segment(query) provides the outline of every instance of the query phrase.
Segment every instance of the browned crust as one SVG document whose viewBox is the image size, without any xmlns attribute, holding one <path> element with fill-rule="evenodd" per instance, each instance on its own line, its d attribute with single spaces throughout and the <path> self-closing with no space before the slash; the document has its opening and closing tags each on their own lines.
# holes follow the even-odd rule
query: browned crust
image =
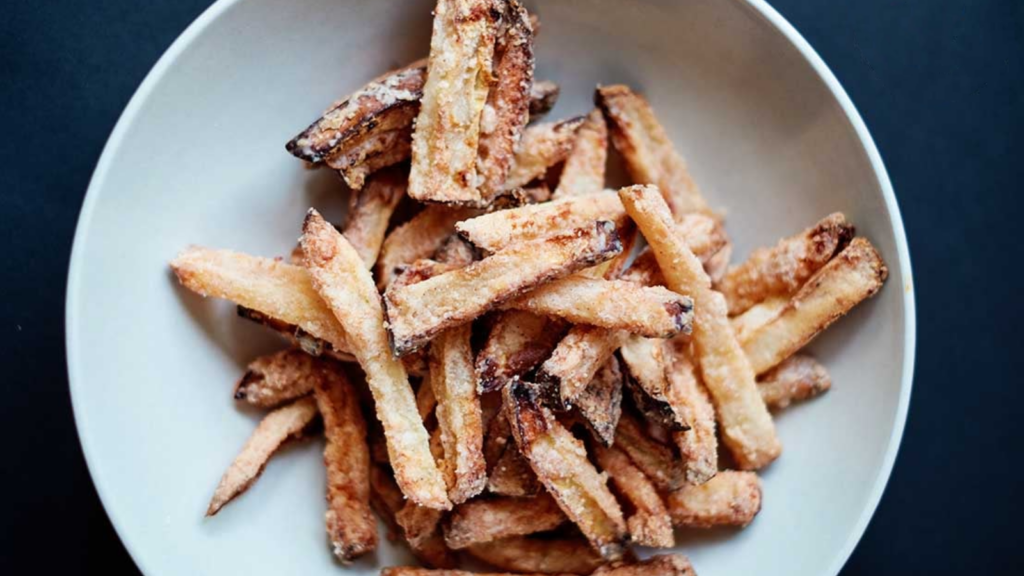
<svg viewBox="0 0 1024 576">
<path fill-rule="evenodd" d="M 395 168 L 378 172 L 370 179 L 369 184 L 360 190 L 354 191 L 350 196 L 349 213 L 342 232 L 359 254 L 368 268 L 372 268 L 376 261 L 385 237 L 391 217 L 401 198 L 405 195 L 407 176 L 405 169 Z"/>
<path fill-rule="evenodd" d="M 604 187 L 607 156 L 608 136 L 607 124 L 600 110 L 596 109 L 589 114 L 579 130 L 572 150 L 566 159 L 558 184 L 553 196 L 555 199 L 566 196 L 599 193 Z"/>
<path fill-rule="evenodd" d="M 552 110 L 557 102 L 560 92 L 560 88 L 558 84 L 552 81 L 544 80 L 540 81 L 534 81 L 531 87 L 530 95 L 529 110 L 530 120 L 535 120 L 546 114 Z"/>
<path fill-rule="evenodd" d="M 402 528 L 408 545 L 415 556 L 426 565 L 438 568 L 454 568 L 457 564 L 457 557 L 447 546 L 444 541 L 440 526 L 442 515 L 440 511 L 419 506 L 411 502 L 407 502 L 396 514 L 396 520 Z"/>
<path fill-rule="evenodd" d="M 446 569 L 437 570 L 418 567 L 404 566 L 382 568 L 379 576 L 531 576 L 527 574 L 501 573 L 487 573 L 471 572 L 462 570 Z M 533 574 L 532 576 L 540 576 L 539 574 Z M 564 576 L 574 576 L 572 575 L 561 575 Z"/>
<path fill-rule="evenodd" d="M 697 576 L 689 560 L 680 554 L 654 556 L 644 561 L 634 562 L 617 563 L 602 567 L 595 571 L 591 576 Z"/>
<path fill-rule="evenodd" d="M 404 497 L 394 480 L 389 467 L 379 464 L 375 464 L 370 467 L 370 504 L 377 516 L 384 522 L 387 532 L 388 541 L 395 542 L 402 538 L 402 530 L 395 518 L 395 514 L 404 506 Z"/>
<path fill-rule="evenodd" d="M 494 494 L 517 497 L 535 495 L 540 491 L 541 486 L 528 462 L 513 445 L 504 451 L 493 467 L 488 480 L 488 491 Z"/>
<path fill-rule="evenodd" d="M 598 371 L 583 391 L 574 399 L 574 406 L 597 440 L 606 446 L 610 446 L 614 443 L 615 431 L 622 413 L 621 405 L 623 377 L 617 360 L 613 355 Z"/>
<path fill-rule="evenodd" d="M 466 266 L 478 259 L 478 255 L 471 245 L 470 245 L 455 234 L 453 234 L 443 241 L 441 245 L 433 254 L 432 259 L 450 265 L 454 268 L 458 268 Z"/>
<path fill-rule="evenodd" d="M 468 546 L 467 551 L 470 555 L 499 569 L 520 573 L 559 574 L 589 574 L 605 562 L 589 545 L 584 539 L 576 537 L 561 538 L 514 537 Z"/>
<path fill-rule="evenodd" d="M 761 509 L 762 492 L 760 480 L 755 473 L 729 470 L 719 472 L 715 477 L 701 485 L 689 485 L 667 495 L 666 503 L 674 525 L 679 527 L 698 528 L 708 528 L 716 526 L 732 526 L 743 527 L 749 524 Z"/>
<path fill-rule="evenodd" d="M 551 355 L 538 370 L 537 377 L 538 381 L 552 385 L 557 391 L 560 407 L 567 409 L 592 380 L 599 370 L 616 351 L 627 334 L 623 332 L 585 325 L 577 325 L 560 341 Z"/>
<path fill-rule="evenodd" d="M 689 426 L 687 430 L 674 433 L 673 438 L 682 458 L 686 483 L 691 484 L 702 484 L 714 476 L 718 469 L 718 443 L 716 433 L 715 411 L 707 392 L 692 362 L 689 343 L 677 338 L 668 346 L 670 352 L 668 378 L 680 413 Z"/>
<path fill-rule="evenodd" d="M 410 264 L 418 260 L 431 257 L 455 231 L 455 223 L 478 213 L 468 209 L 449 209 L 443 206 L 427 206 L 409 221 L 397 227 L 389 233 L 383 243 L 376 266 L 377 284 L 380 289 L 386 288 L 393 280 L 397 274 L 400 266 Z"/>
<path fill-rule="evenodd" d="M 664 504 L 655 487 L 642 471 L 633 464 L 625 453 L 614 447 L 608 448 L 594 444 L 594 454 L 598 464 L 610 477 L 616 489 L 635 511 L 626 518 L 631 541 L 642 546 L 665 548 L 675 546 L 671 520 Z"/>
<path fill-rule="evenodd" d="M 506 189 L 519 188 L 544 175 L 549 168 L 562 161 L 571 153 L 578 129 L 583 125 L 584 117 L 580 116 L 557 122 L 545 123 L 530 126 L 524 130 L 518 146 L 513 164 L 504 185 Z"/>
<path fill-rule="evenodd" d="M 545 494 L 534 497 L 524 498 L 500 497 L 491 497 L 474 500 L 456 507 L 452 512 L 444 531 L 447 545 L 454 550 L 465 548 L 476 543 L 487 542 L 502 538 L 531 534 L 556 528 L 566 521 L 566 517 L 552 498 Z"/>
<path fill-rule="evenodd" d="M 619 350 L 619 354 L 623 361 L 625 378 L 635 405 L 648 419 L 672 431 L 681 431 L 690 428 L 680 405 L 673 405 L 672 400 L 677 400 L 672 390 L 668 375 L 668 355 L 663 340 L 632 336 L 624 340 Z"/>
<path fill-rule="evenodd" d="M 262 313 L 239 305 L 236 309 L 237 316 L 264 326 L 278 333 L 289 341 L 301 351 L 311 356 L 317 357 L 323 355 L 327 355 L 341 361 L 348 362 L 354 362 L 354 358 L 350 352 L 340 352 L 330 343 L 322 339 L 313 336 L 296 326 L 270 317 Z"/>
<path fill-rule="evenodd" d="M 449 271 L 461 268 L 462 266 L 450 264 L 429 259 L 421 259 L 407 265 L 400 266 L 396 269 L 398 272 L 396 276 L 389 285 L 389 288 L 396 290 L 408 286 L 416 284 Z"/>
<path fill-rule="evenodd" d="M 483 348 L 476 357 L 476 372 L 481 393 L 497 391 L 513 378 L 521 377 L 550 355 L 565 329 L 562 323 L 526 312 L 511 310 L 501 312 L 494 322 Z"/>
<path fill-rule="evenodd" d="M 771 409 L 784 409 L 794 401 L 802 401 L 826 392 L 831 386 L 831 378 L 825 367 L 809 356 L 797 354 L 788 358 L 771 370 L 762 375 L 758 382 L 758 388 L 766 404 Z"/>
<path fill-rule="evenodd" d="M 644 424 L 629 412 L 624 412 L 620 419 L 616 433 L 614 446 L 625 452 L 631 460 L 654 484 L 660 491 L 672 491 L 684 485 L 685 477 L 681 461 L 670 447 L 655 440 L 646 432 Z"/>
<path fill-rule="evenodd" d="M 245 373 L 236 385 L 234 398 L 262 408 L 272 408 L 310 393 L 317 379 L 318 373 L 314 368 L 315 362 L 314 358 L 300 350 L 288 349 L 271 354 L 261 356 L 250 362 Z"/>
</svg>

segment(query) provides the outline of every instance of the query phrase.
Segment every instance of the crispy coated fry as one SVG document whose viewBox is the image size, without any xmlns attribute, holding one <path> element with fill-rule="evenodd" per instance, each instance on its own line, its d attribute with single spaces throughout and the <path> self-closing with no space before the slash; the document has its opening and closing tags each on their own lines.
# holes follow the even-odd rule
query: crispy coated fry
<svg viewBox="0 0 1024 576">
<path fill-rule="evenodd" d="M 252 405 L 264 408 L 273 408 L 283 403 L 305 395 L 311 392 L 318 375 L 314 367 L 316 360 L 311 356 L 300 350 L 294 349 L 287 349 L 275 353 L 258 357 L 248 365 L 247 370 L 236 386 L 234 396 L 236 400 L 243 400 Z"/>
<path fill-rule="evenodd" d="M 776 436 L 773 422 L 757 390 L 752 367 L 729 325 L 724 297 L 711 289 L 709 279 L 699 261 L 685 244 L 662 196 L 654 186 L 631 186 L 620 190 L 620 196 L 627 211 L 637 224 L 652 248 L 669 288 L 677 292 L 691 294 L 694 300 L 695 316 L 693 335 L 697 357 L 704 381 L 716 406 L 724 442 L 743 469 L 755 469 L 767 465 L 781 454 L 781 445 Z"/>
<path fill-rule="evenodd" d="M 408 501 L 396 515 L 396 520 L 402 528 L 408 544 L 414 555 L 422 562 L 430 566 L 440 568 L 454 568 L 457 564 L 457 559 L 451 550 L 446 546 L 440 529 L 441 511 L 423 507 Z"/>
<path fill-rule="evenodd" d="M 435 8 L 427 79 L 424 85 L 420 110 L 417 116 L 412 141 L 412 161 L 408 192 L 413 199 L 451 204 L 480 204 L 481 196 L 477 188 L 476 161 L 482 114 L 488 93 L 496 36 L 496 12 L 491 10 L 490 0 L 438 0 Z"/>
<path fill-rule="evenodd" d="M 845 314 L 857 304 L 878 292 L 887 277 L 888 271 L 878 252 L 866 239 L 858 237 L 852 240 L 849 246 L 811 277 L 774 319 L 748 335 L 741 343 L 755 373 L 763 373 L 784 360 L 805 345 L 819 333 Z"/>
<path fill-rule="evenodd" d="M 512 441 L 511 436 L 511 431 L 503 411 L 499 411 L 490 422 L 484 441 L 484 451 L 485 459 L 488 464 L 488 471 L 492 470 Z"/>
<path fill-rule="evenodd" d="M 601 567 L 590 576 L 696 576 L 696 573 L 688 559 L 684 556 L 679 554 L 653 556 L 647 560 L 636 562 L 621 562 Z"/>
<path fill-rule="evenodd" d="M 382 171 L 374 175 L 364 189 L 351 193 L 349 212 L 343 233 L 362 258 L 368 269 L 372 268 L 380 251 L 391 216 L 401 198 L 405 195 L 406 183 L 406 174 L 404 170 L 392 169 Z"/>
<path fill-rule="evenodd" d="M 449 209 L 443 206 L 427 206 L 408 222 L 394 229 L 384 240 L 376 267 L 379 288 L 383 289 L 388 286 L 397 274 L 397 270 L 401 265 L 410 264 L 418 260 L 432 256 L 455 231 L 455 223 L 476 214 L 472 209 Z"/>
<path fill-rule="evenodd" d="M 252 485 L 262 472 L 267 462 L 276 450 L 288 439 L 299 436 L 317 415 L 316 402 L 310 397 L 306 397 L 274 410 L 264 417 L 221 479 L 207 510 L 206 515 L 213 516 L 225 505 Z"/>
<path fill-rule="evenodd" d="M 315 382 L 314 396 L 323 421 L 326 440 L 324 459 L 327 471 L 327 492 L 328 510 L 325 517 L 328 535 L 336 557 L 343 562 L 347 562 L 377 548 L 377 526 L 370 509 L 370 456 L 367 441 L 367 428 L 360 409 L 358 393 L 337 365 L 322 359 L 317 366 L 318 377 Z"/>
<path fill-rule="evenodd" d="M 511 189 L 525 186 L 530 182 L 544 175 L 549 168 L 566 159 L 572 149 L 577 132 L 585 118 L 581 116 L 557 122 L 538 124 L 530 126 L 524 131 L 519 143 L 514 161 L 505 183 L 505 189 Z"/>
<path fill-rule="evenodd" d="M 520 536 L 553 529 L 565 522 L 566 517 L 552 498 L 545 494 L 534 497 L 524 498 L 498 497 L 474 500 L 458 506 L 451 513 L 448 525 L 445 530 L 445 540 L 450 548 L 458 550 L 475 543 L 484 542 L 512 536 Z"/>
<path fill-rule="evenodd" d="M 701 259 L 705 270 L 712 282 L 716 286 L 721 282 L 728 270 L 730 259 L 732 255 L 733 249 L 731 242 L 729 242 L 716 252 L 706 259 Z"/>
<path fill-rule="evenodd" d="M 430 508 L 445 509 L 450 507 L 443 478 L 429 451 L 427 434 L 419 415 L 404 366 L 389 353 L 379 296 L 369 273 L 350 244 L 312 208 L 303 225 L 302 244 L 312 283 L 350 335 L 354 354 L 367 375 L 367 382 L 374 398 L 378 418 L 384 427 L 392 466 L 396 474 L 396 480 L 406 495 L 416 503 Z"/>
<path fill-rule="evenodd" d="M 485 344 L 476 359 L 476 372 L 481 393 L 498 390 L 513 378 L 521 377 L 548 356 L 554 348 L 564 331 L 562 323 L 526 312 L 514 310 L 501 312 L 493 324 Z"/>
<path fill-rule="evenodd" d="M 854 227 L 847 222 L 843 213 L 833 213 L 797 235 L 780 240 L 774 247 L 756 249 L 746 261 L 730 269 L 717 287 L 727 299 L 731 316 L 739 314 L 761 301 L 773 296 L 788 296 L 797 290 L 811 276 L 849 243 L 854 235 Z"/>
<path fill-rule="evenodd" d="M 586 423 L 598 441 L 610 447 L 614 441 L 616 428 L 622 412 L 621 406 L 623 377 L 619 367 L 618 361 L 613 355 L 598 371 L 587 386 L 574 400 L 574 404 L 579 414 Z"/>
<path fill-rule="evenodd" d="M 655 487 L 639 468 L 633 465 L 627 455 L 617 448 L 607 448 L 595 443 L 594 452 L 598 464 L 602 470 L 608 473 L 617 490 L 636 511 L 626 519 L 631 540 L 638 545 L 663 548 L 675 546 L 671 520 L 664 504 Z"/>
<path fill-rule="evenodd" d="M 582 538 L 555 538 L 513 537 L 489 542 L 473 544 L 466 549 L 470 555 L 500 569 L 515 572 L 528 572 L 544 574 L 588 574 L 603 564 L 603 560 Z"/>
<path fill-rule="evenodd" d="M 553 81 L 534 81 L 531 87 L 529 108 L 530 120 L 534 120 L 548 113 L 555 105 L 558 99 L 560 92 L 559 86 Z M 536 34 L 536 25 L 534 28 Z"/>
<path fill-rule="evenodd" d="M 631 414 L 625 411 L 620 418 L 616 433 L 614 446 L 625 452 L 636 466 L 641 469 L 660 491 L 674 491 L 685 483 L 685 476 L 682 463 L 669 447 L 653 439 L 644 429 L 644 425 Z"/>
<path fill-rule="evenodd" d="M 705 528 L 716 526 L 747 526 L 760 510 L 762 493 L 760 480 L 754 472 L 728 471 L 721 471 L 713 478 L 699 486 L 686 486 L 667 495 L 666 503 L 674 525 L 682 527 Z"/>
<path fill-rule="evenodd" d="M 714 476 L 718 468 L 718 447 L 714 408 L 703 385 L 699 380 L 688 351 L 688 344 L 677 338 L 667 346 L 670 353 L 668 376 L 673 395 L 683 417 L 689 426 L 688 430 L 673 433 L 673 438 L 682 456 L 685 479 L 688 484 L 702 484 Z"/>
<path fill-rule="evenodd" d="M 413 285 L 386 291 L 385 298 L 393 351 L 401 355 L 420 347 L 444 329 L 468 322 L 489 310 L 539 285 L 608 259 L 621 252 L 622 246 L 610 222 L 598 222 L 591 226 L 553 237 L 513 245 L 464 268 L 443 274 Z"/>
<path fill-rule="evenodd" d="M 801 401 L 815 396 L 825 392 L 831 387 L 831 379 L 825 367 L 809 356 L 797 354 L 788 358 L 771 370 L 762 375 L 758 382 L 758 388 L 769 409 L 781 409 L 787 407 L 793 401 Z"/>
<path fill-rule="evenodd" d="M 515 447 L 511 446 L 506 449 L 495 464 L 488 479 L 488 491 L 498 495 L 518 497 L 525 496 L 532 496 L 538 493 L 541 487 L 535 474 L 530 467 L 529 463 Z"/>
<path fill-rule="evenodd" d="M 742 342 L 746 341 L 755 331 L 764 326 L 777 317 L 789 305 L 789 298 L 784 296 L 772 297 L 752 306 L 740 315 L 731 318 L 730 322 L 738 340 Z"/>
<path fill-rule="evenodd" d="M 370 469 L 370 503 L 373 509 L 385 524 L 387 531 L 387 539 L 393 543 L 401 537 L 402 530 L 395 519 L 395 514 L 404 506 L 404 496 L 394 481 L 389 467 L 378 464 L 373 464 Z"/>
<path fill-rule="evenodd" d="M 437 404 L 437 400 L 434 395 L 432 386 L 430 382 L 429 368 L 427 373 L 424 377 L 417 390 L 416 399 L 417 410 L 424 421 L 433 413 Z"/>
<path fill-rule="evenodd" d="M 581 325 L 573 327 L 564 338 L 560 341 L 551 355 L 539 368 L 537 377 L 539 381 L 551 384 L 556 387 L 562 407 L 568 408 L 593 379 L 599 370 L 619 347 L 628 333 L 598 327 Z"/>
<path fill-rule="evenodd" d="M 668 354 L 663 340 L 631 336 L 624 340 L 619 352 L 624 362 L 626 378 L 635 403 L 640 411 L 649 419 L 673 431 L 681 431 L 689 428 L 684 408 L 678 400 L 668 378 Z"/>
<path fill-rule="evenodd" d="M 606 480 L 591 464 L 582 443 L 560 424 L 547 409 L 540 404 L 539 391 L 535 385 L 516 381 L 507 385 L 503 390 L 506 414 L 517 445 L 543 484 L 569 518 L 578 526 L 594 548 L 606 559 L 614 560 L 622 557 L 626 528 L 621 509 L 606 485 Z"/>
<path fill-rule="evenodd" d="M 538 574 L 531 575 L 527 574 L 497 573 L 482 573 L 451 569 L 430 569 L 417 567 L 403 566 L 389 567 L 381 569 L 380 576 L 541 576 Z M 574 576 L 572 575 L 561 575 L 564 576 Z"/>
<path fill-rule="evenodd" d="M 378 171 L 405 161 L 410 157 L 412 134 L 411 122 L 416 111 L 410 111 L 395 120 L 401 125 L 396 128 L 388 128 L 388 124 L 374 126 L 366 133 L 337 149 L 324 161 L 327 166 L 338 171 L 347 184 L 354 190 L 360 190 L 369 176 Z"/>
<path fill-rule="evenodd" d="M 452 235 L 447 238 L 435 252 L 432 258 L 436 261 L 451 265 L 456 268 L 463 267 L 468 265 L 477 259 L 475 252 L 469 244 L 456 235 Z"/>
<path fill-rule="evenodd" d="M 555 199 L 566 196 L 599 193 L 604 187 L 607 154 L 608 134 L 607 125 L 600 110 L 596 109 L 589 114 L 578 132 L 572 151 L 566 159 L 559 183 L 554 195 Z"/>
</svg>

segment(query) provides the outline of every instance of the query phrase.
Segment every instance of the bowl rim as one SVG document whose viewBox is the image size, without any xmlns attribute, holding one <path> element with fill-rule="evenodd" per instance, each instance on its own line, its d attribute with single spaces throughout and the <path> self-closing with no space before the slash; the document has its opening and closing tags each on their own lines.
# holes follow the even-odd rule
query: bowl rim
<svg viewBox="0 0 1024 576">
<path fill-rule="evenodd" d="M 911 261 L 902 217 L 889 176 L 876 146 L 862 118 L 841 84 L 823 60 L 800 33 L 765 0 L 732 0 L 751 9 L 792 44 L 825 85 L 838 103 L 864 149 L 882 194 L 893 232 L 903 286 L 904 329 L 903 362 L 899 396 L 893 425 L 881 466 L 876 475 L 865 506 L 842 547 L 837 549 L 827 574 L 833 576 L 840 572 L 863 535 L 879 503 L 891 474 L 903 435 L 911 395 L 916 347 L 916 312 Z M 164 52 L 135 91 L 119 118 L 105 145 L 89 183 L 76 225 L 70 260 L 65 301 L 65 343 L 70 395 L 77 433 L 91 478 L 104 509 L 116 533 L 138 569 L 144 574 L 156 574 L 147 562 L 144 550 L 125 529 L 114 508 L 109 506 L 110 490 L 93 455 L 86 415 L 80 404 L 82 378 L 78 377 L 78 321 L 74 314 L 78 307 L 79 287 L 84 266 L 82 249 L 99 193 L 94 191 L 102 188 L 127 131 L 134 122 L 141 107 L 178 56 L 215 21 L 242 0 L 216 0 L 193 21 Z"/>
</svg>

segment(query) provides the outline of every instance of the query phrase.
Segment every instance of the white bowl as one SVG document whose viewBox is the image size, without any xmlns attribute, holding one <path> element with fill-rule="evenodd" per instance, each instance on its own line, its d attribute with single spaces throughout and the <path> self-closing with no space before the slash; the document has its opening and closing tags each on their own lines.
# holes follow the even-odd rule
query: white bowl
<svg viewBox="0 0 1024 576">
<path fill-rule="evenodd" d="M 71 388 L 79 433 L 95 484 L 117 531 L 140 568 L 147 574 L 322 573 L 336 570 L 323 531 L 324 479 L 319 442 L 302 444 L 274 458 L 258 484 L 212 520 L 202 517 L 213 487 L 259 418 L 231 398 L 231 386 L 252 356 L 281 344 L 261 328 L 235 317 L 233 305 L 188 294 L 171 279 L 166 262 L 189 243 L 226 247 L 263 255 L 284 255 L 293 247 L 304 212 L 311 205 L 337 216 L 344 202 L 337 179 L 330 173 L 306 171 L 282 146 L 331 102 L 387 68 L 425 55 L 430 31 L 430 2 L 313 0 L 300 2 L 219 0 L 189 27 L 159 61 L 126 108 L 98 164 L 79 220 L 68 283 L 67 344 Z M 764 509 L 748 529 L 683 533 L 679 542 L 702 576 L 733 574 L 836 574 L 856 544 L 880 498 L 897 452 L 910 394 L 914 347 L 914 307 L 907 245 L 895 198 L 875 146 L 850 100 L 817 55 L 789 24 L 762 1 L 573 1 L 534 3 L 542 22 L 537 77 L 558 80 L 563 94 L 550 119 L 586 112 L 596 83 L 626 82 L 647 94 L 713 205 L 726 209 L 738 256 L 805 227 L 829 212 L 842 210 L 879 249 L 891 268 L 886 288 L 815 341 L 810 349 L 833 373 L 834 389 L 822 397 L 787 410 L 776 418 L 785 454 L 764 473 Z M 409 560 L 405 553 L 385 543 L 375 556 L 360 562 L 349 573 L 368 574 L 375 567 Z"/>
</svg>

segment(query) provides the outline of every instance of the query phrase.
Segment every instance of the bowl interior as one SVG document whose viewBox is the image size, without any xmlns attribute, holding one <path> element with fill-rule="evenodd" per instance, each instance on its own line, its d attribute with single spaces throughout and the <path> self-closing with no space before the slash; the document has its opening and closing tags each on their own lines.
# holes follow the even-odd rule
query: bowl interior
<svg viewBox="0 0 1024 576">
<path fill-rule="evenodd" d="M 317 573 L 334 569 L 323 529 L 324 475 L 318 441 L 295 445 L 273 459 L 259 483 L 211 521 L 202 516 L 213 487 L 260 417 L 233 402 L 230 388 L 252 356 L 282 346 L 277 338 L 235 316 L 233 305 L 188 294 L 171 279 L 166 263 L 188 244 L 227 247 L 265 256 L 287 255 L 296 241 L 303 214 L 310 205 L 336 217 L 346 202 L 341 186 L 332 173 L 307 171 L 284 151 L 283 144 L 331 102 L 386 69 L 427 54 L 432 2 L 308 0 L 284 4 L 273 0 L 219 1 L 178 40 L 140 89 L 108 144 L 90 189 L 76 239 L 68 297 L 69 372 L 78 424 L 91 471 L 112 520 L 140 567 L 148 574 Z M 806 56 L 776 26 L 772 9 L 749 2 L 568 0 L 533 5 L 541 19 L 537 77 L 559 81 L 563 94 L 550 119 L 587 112 L 596 83 L 628 83 L 648 96 L 712 204 L 725 210 L 738 261 L 752 249 L 804 228 L 829 212 L 842 210 L 881 251 L 892 272 L 886 288 L 815 341 L 810 349 L 832 372 L 835 387 L 826 395 L 777 416 L 785 454 L 764 473 L 764 509 L 749 529 L 681 533 L 679 543 L 702 575 L 755 573 L 835 574 L 862 531 L 889 472 L 905 413 L 913 325 L 905 245 L 891 193 L 843 106 Z M 353 574 L 410 559 L 385 542 L 376 556 L 357 563 Z"/>
</svg>

